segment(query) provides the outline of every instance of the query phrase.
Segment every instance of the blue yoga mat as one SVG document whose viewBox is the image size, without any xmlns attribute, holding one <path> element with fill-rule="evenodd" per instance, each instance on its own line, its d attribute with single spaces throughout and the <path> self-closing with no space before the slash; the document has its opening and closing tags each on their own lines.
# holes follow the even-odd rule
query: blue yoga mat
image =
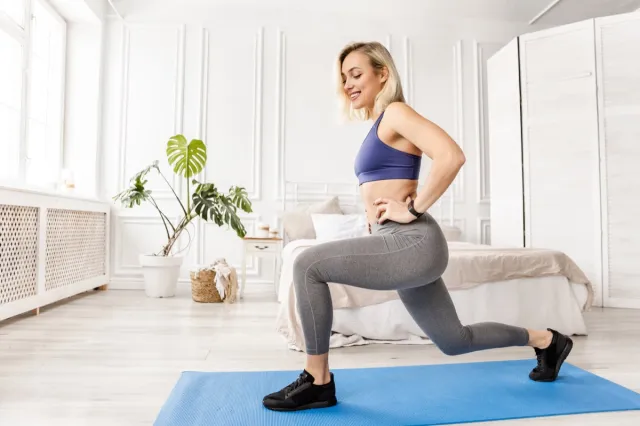
<svg viewBox="0 0 640 426">
<path fill-rule="evenodd" d="M 299 371 L 233 372 L 184 372 L 157 416 L 155 426 L 238 425 L 378 425 L 425 425 L 461 423 L 612 411 L 640 410 L 640 394 L 567 363 L 563 365 L 560 375 L 555 382 L 545 383 L 530 381 L 528 374 L 536 360 L 511 361 L 333 370 L 336 382 L 338 406 L 294 412 L 274 412 L 262 407 L 262 397 L 285 386 L 297 377 Z"/>
</svg>

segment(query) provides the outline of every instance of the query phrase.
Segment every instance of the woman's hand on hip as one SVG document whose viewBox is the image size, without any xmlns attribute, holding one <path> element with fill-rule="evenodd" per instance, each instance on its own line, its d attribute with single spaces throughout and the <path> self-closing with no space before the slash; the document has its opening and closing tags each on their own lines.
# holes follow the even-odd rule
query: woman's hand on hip
<svg viewBox="0 0 640 426">
<path fill-rule="evenodd" d="M 379 198 L 373 203 L 376 208 L 376 216 L 378 224 L 381 224 L 388 220 L 400 223 L 410 223 L 417 218 L 408 210 L 408 205 L 412 198 L 408 196 L 404 203 L 396 200 L 384 198 Z"/>
</svg>

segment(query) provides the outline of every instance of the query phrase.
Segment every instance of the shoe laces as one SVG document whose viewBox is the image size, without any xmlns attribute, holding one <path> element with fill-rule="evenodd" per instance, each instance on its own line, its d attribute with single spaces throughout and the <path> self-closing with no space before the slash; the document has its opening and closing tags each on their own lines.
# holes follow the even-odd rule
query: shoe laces
<svg viewBox="0 0 640 426">
<path fill-rule="evenodd" d="M 287 395 L 284 397 L 286 397 L 293 391 L 299 387 L 307 383 L 307 377 L 304 373 L 299 375 L 299 376 L 295 381 L 288 385 L 283 389 L 284 394 Z"/>
<path fill-rule="evenodd" d="M 544 350 L 538 349 L 539 348 L 534 348 L 536 355 L 537 362 L 537 366 L 534 369 L 534 371 L 540 371 L 543 369 L 544 355 Z"/>
</svg>

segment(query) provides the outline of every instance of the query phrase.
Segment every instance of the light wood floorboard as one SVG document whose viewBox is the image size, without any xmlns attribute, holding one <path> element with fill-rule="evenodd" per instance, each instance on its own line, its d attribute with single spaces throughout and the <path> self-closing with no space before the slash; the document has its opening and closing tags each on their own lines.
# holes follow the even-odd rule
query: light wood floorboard
<svg viewBox="0 0 640 426">
<path fill-rule="evenodd" d="M 193 303 L 187 288 L 182 288 L 177 297 L 169 299 L 149 299 L 140 291 L 120 291 L 114 290 L 90 292 L 40 310 L 40 316 L 24 315 L 0 323 L 0 426 L 92 425 L 151 425 L 183 370 L 220 371 L 243 370 L 301 370 L 305 355 L 286 349 L 283 339 L 274 331 L 274 317 L 277 307 L 271 286 L 257 285 L 248 289 L 244 300 L 235 305 Z M 595 309 L 586 315 L 591 336 L 575 338 L 575 347 L 569 362 L 640 393 L 640 311 L 617 309 Z M 442 354 L 433 346 L 373 345 L 333 350 L 329 358 L 333 368 L 350 368 L 533 358 L 531 348 L 499 349 L 451 357 Z M 640 411 L 542 418 L 484 423 L 499 425 L 640 425 Z"/>
</svg>

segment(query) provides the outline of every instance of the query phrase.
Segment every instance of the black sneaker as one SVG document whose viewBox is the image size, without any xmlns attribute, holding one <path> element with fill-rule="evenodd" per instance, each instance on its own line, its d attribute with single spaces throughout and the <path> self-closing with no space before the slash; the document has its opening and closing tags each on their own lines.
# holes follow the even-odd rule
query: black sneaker
<svg viewBox="0 0 640 426">
<path fill-rule="evenodd" d="M 536 367 L 530 372 L 529 376 L 533 381 L 550 382 L 555 381 L 562 365 L 572 349 L 573 343 L 569 337 L 551 329 L 546 329 L 553 334 L 551 345 L 544 349 L 534 348 L 538 362 Z"/>
<path fill-rule="evenodd" d="M 333 373 L 330 374 L 331 379 L 329 383 L 322 385 L 314 385 L 314 377 L 305 370 L 304 370 L 294 382 L 288 385 L 279 391 L 268 395 L 263 398 L 263 405 L 270 410 L 281 411 L 295 411 L 314 408 L 324 408 L 333 406 L 337 404 L 335 393 L 335 385 Z"/>
</svg>

